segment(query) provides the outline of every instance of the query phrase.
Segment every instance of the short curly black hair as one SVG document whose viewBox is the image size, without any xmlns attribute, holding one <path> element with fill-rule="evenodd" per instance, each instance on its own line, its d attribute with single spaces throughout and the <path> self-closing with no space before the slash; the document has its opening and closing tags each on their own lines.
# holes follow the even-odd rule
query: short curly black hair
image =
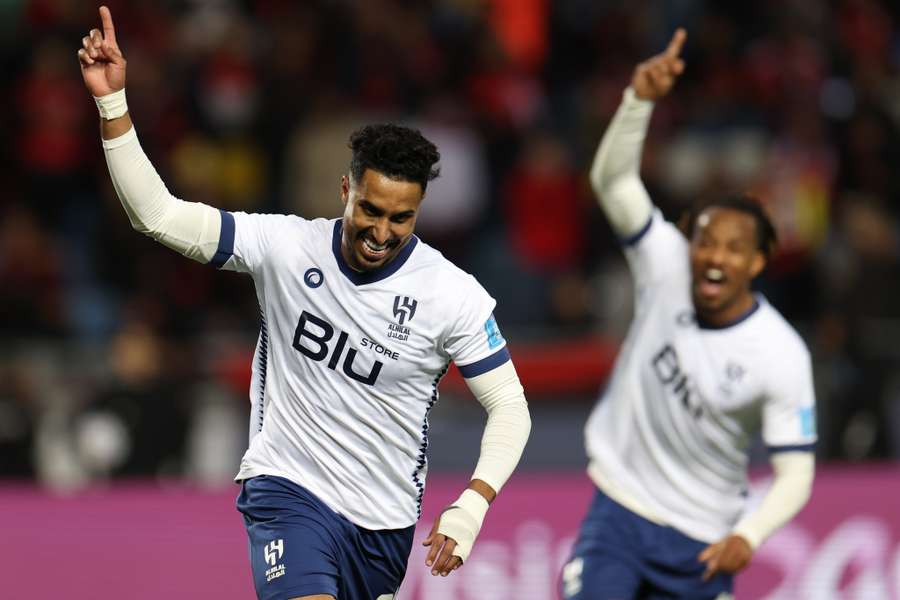
<svg viewBox="0 0 900 600">
<path fill-rule="evenodd" d="M 381 124 L 367 125 L 353 132 L 350 137 L 348 145 L 352 151 L 350 166 L 350 172 L 354 181 L 360 181 L 366 169 L 372 169 L 392 179 L 419 183 L 424 195 L 428 182 L 439 176 L 440 170 L 433 165 L 440 160 L 440 155 L 435 145 L 424 137 L 418 130 L 394 124 Z"/>
<path fill-rule="evenodd" d="M 693 237 L 697 219 L 701 213 L 710 208 L 723 208 L 730 209 L 745 213 L 754 218 L 756 225 L 757 248 L 767 260 L 772 256 L 777 245 L 777 233 L 768 215 L 758 199 L 750 195 L 742 193 L 735 193 L 698 204 L 692 208 L 686 216 L 685 233 L 689 240 Z"/>
</svg>

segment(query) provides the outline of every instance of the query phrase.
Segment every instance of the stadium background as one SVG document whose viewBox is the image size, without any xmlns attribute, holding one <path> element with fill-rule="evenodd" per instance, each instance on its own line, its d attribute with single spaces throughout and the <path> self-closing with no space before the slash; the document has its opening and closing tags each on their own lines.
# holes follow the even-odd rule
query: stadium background
<svg viewBox="0 0 900 600">
<path fill-rule="evenodd" d="M 309 217 L 339 215 L 338 182 L 349 161 L 345 138 L 358 123 L 393 119 L 419 126 L 442 150 L 443 176 L 430 186 L 417 233 L 479 279 L 498 300 L 497 315 L 527 389 L 535 426 L 520 472 L 500 499 L 470 564 L 450 578 L 427 584 L 418 554 L 411 559 L 407 598 L 550 598 L 558 567 L 589 496 L 580 431 L 628 323 L 631 287 L 617 244 L 590 194 L 586 175 L 594 150 L 636 63 L 663 48 L 676 25 L 688 28 L 687 74 L 656 110 L 644 156 L 642 177 L 665 214 L 673 219 L 694 200 L 732 189 L 751 190 L 765 200 L 781 232 L 781 250 L 759 287 L 803 334 L 815 357 L 821 470 L 812 502 L 798 522 L 769 542 L 738 586 L 745 598 L 900 598 L 900 512 L 897 508 L 900 448 L 900 177 L 900 5 L 884 0 L 773 0 L 754 2 L 550 0 L 181 0 L 109 1 L 128 63 L 128 98 L 143 145 L 175 195 L 232 210 L 290 212 Z M 81 82 L 75 55 L 81 37 L 98 22 L 95 4 L 81 0 L 2 0 L 0 6 L 2 85 L 0 120 L 0 530 L 0 568 L 9 598 L 246 597 L 250 586 L 243 529 L 231 503 L 236 490 L 229 482 L 246 441 L 247 389 L 257 312 L 250 279 L 190 262 L 132 231 L 110 185 L 98 139 L 96 111 Z M 432 418 L 430 511 L 464 482 L 477 454 L 483 412 L 451 372 Z"/>
</svg>

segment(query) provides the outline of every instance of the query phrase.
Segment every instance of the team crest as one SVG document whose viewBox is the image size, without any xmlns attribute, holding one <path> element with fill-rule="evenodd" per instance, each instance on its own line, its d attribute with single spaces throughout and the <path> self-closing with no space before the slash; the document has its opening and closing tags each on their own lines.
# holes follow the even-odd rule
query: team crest
<svg viewBox="0 0 900 600">
<path fill-rule="evenodd" d="M 404 342 L 408 340 L 410 333 L 410 329 L 408 324 L 415 316 L 418 305 L 418 301 L 410 296 L 394 296 L 393 307 L 393 315 L 395 322 L 389 323 L 388 333 L 388 337 L 400 341 Z"/>
</svg>

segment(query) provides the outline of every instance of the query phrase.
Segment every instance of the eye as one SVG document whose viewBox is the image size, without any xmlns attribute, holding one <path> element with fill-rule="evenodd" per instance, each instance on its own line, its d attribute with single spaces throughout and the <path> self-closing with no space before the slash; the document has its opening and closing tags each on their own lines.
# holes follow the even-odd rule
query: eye
<svg viewBox="0 0 900 600">
<path fill-rule="evenodd" d="M 411 215 L 408 215 L 405 214 L 401 215 L 397 215 L 391 218 L 391 221 L 395 223 L 400 224 L 407 222 L 411 217 Z"/>
</svg>

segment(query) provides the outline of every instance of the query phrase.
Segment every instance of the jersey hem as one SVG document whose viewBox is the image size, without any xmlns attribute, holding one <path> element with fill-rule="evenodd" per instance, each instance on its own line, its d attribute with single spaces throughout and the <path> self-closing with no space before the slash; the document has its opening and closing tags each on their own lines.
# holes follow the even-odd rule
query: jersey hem
<svg viewBox="0 0 900 600">
<path fill-rule="evenodd" d="M 327 507 L 356 526 L 371 531 L 377 531 L 403 529 L 413 526 L 418 522 L 418 516 L 411 521 L 396 525 L 388 523 L 381 524 L 354 518 L 334 502 L 324 496 L 319 490 L 312 487 L 307 483 L 300 481 L 294 476 L 281 470 L 262 467 L 242 466 L 238 473 L 234 478 L 235 483 L 244 480 L 263 475 L 283 478 L 294 484 L 302 487 L 317 498 Z"/>
</svg>

